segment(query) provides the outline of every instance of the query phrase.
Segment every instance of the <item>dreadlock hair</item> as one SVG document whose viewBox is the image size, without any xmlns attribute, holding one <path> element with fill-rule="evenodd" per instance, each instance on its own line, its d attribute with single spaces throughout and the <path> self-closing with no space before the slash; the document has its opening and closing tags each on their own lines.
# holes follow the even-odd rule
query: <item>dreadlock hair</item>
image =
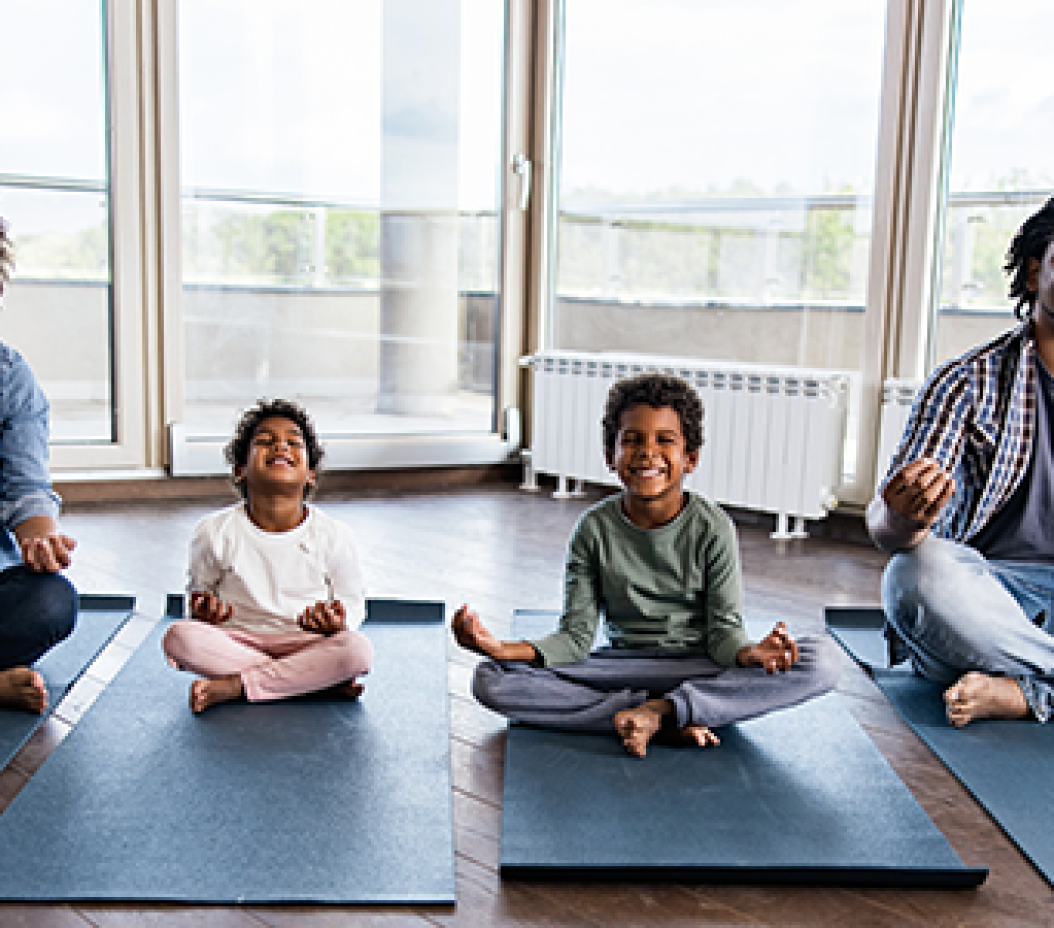
<svg viewBox="0 0 1054 928">
<path fill-rule="evenodd" d="M 244 412 L 235 427 L 234 436 L 224 448 L 224 457 L 231 469 L 235 489 L 243 498 L 247 498 L 248 491 L 244 480 L 238 480 L 234 475 L 237 469 L 246 466 L 252 441 L 259 426 L 266 418 L 279 417 L 287 419 L 295 423 L 303 435 L 309 468 L 317 473 L 324 452 L 311 419 L 305 409 L 293 402 L 282 399 L 260 399 L 257 404 Z M 315 483 L 309 483 L 304 490 L 305 500 L 315 490 Z"/>
<path fill-rule="evenodd" d="M 610 460 L 613 456 L 623 413 L 635 405 L 647 405 L 655 409 L 670 407 L 677 413 L 685 441 L 685 451 L 692 454 L 703 446 L 703 405 L 695 389 L 684 379 L 671 375 L 649 372 L 619 381 L 613 384 L 608 393 L 602 423 L 605 456 Z"/>
<path fill-rule="evenodd" d="M 1054 238 L 1054 196 L 1043 207 L 1024 222 L 1012 240 L 1007 251 L 1004 271 L 1011 276 L 1009 298 L 1017 300 L 1014 311 L 1017 318 L 1024 318 L 1022 311 L 1027 303 L 1030 312 L 1034 306 L 1036 294 L 1028 288 L 1029 264 L 1032 259 L 1042 262 L 1049 244 Z"/>
</svg>

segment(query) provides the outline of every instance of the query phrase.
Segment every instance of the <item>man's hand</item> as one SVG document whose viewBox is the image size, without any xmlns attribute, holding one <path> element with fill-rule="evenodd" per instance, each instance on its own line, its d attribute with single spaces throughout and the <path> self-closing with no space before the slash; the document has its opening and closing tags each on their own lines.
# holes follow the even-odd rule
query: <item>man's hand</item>
<svg viewBox="0 0 1054 928">
<path fill-rule="evenodd" d="M 72 561 L 72 553 L 76 546 L 74 539 L 60 532 L 57 523 L 49 517 L 39 516 L 28 519 L 16 526 L 14 531 L 20 547 L 23 562 L 31 571 L 54 573 L 69 567 Z"/>
<path fill-rule="evenodd" d="M 222 602 L 215 594 L 208 592 L 193 592 L 190 598 L 190 612 L 193 619 L 214 625 L 220 625 L 232 618 L 234 611 L 234 604 Z"/>
<path fill-rule="evenodd" d="M 955 480 L 933 460 L 922 458 L 906 465 L 888 481 L 882 493 L 882 498 L 891 509 L 923 530 L 928 530 L 933 525 L 943 508 L 953 496 L 955 489 Z"/>
<path fill-rule="evenodd" d="M 313 606 L 305 610 L 297 619 L 298 625 L 305 631 L 328 636 L 346 630 L 346 614 L 342 602 L 335 600 L 331 602 L 319 601 Z"/>
<path fill-rule="evenodd" d="M 785 624 L 781 622 L 760 642 L 756 645 L 741 649 L 737 655 L 737 663 L 744 667 L 758 666 L 764 668 L 766 673 L 787 672 L 799 658 L 798 645 L 787 630 Z"/>
</svg>

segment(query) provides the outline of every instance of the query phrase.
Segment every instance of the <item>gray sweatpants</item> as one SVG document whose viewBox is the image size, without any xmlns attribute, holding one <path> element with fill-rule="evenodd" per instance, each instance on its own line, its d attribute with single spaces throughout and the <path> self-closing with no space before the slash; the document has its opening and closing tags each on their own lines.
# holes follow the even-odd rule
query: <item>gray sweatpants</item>
<svg viewBox="0 0 1054 928">
<path fill-rule="evenodd" d="M 677 729 L 693 724 L 716 728 L 794 705 L 834 689 L 838 679 L 841 658 L 837 647 L 829 638 L 804 638 L 799 641 L 800 658 L 787 673 L 768 674 L 761 668 L 722 667 L 703 655 L 673 656 L 652 651 L 604 648 L 593 652 L 583 663 L 538 669 L 522 662 L 484 661 L 477 666 L 473 681 L 473 694 L 482 705 L 513 719 L 541 727 L 577 731 L 612 731 L 614 714 L 653 698 L 668 698 L 675 707 Z"/>
</svg>

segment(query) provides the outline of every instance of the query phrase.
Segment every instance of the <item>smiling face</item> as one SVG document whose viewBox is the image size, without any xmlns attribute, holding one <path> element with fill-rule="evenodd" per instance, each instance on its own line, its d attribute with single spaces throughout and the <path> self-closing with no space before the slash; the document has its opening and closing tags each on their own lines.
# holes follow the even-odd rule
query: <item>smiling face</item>
<svg viewBox="0 0 1054 928">
<path fill-rule="evenodd" d="M 673 518 L 680 511 L 683 500 L 682 482 L 685 475 L 692 472 L 698 463 L 699 451 L 687 452 L 680 417 L 673 408 L 666 406 L 655 408 L 645 404 L 637 404 L 622 412 L 614 449 L 609 456 L 608 466 L 617 473 L 624 490 L 625 511 L 633 522 L 637 513 L 646 509 L 650 514 L 648 524 L 660 524 Z"/>
<path fill-rule="evenodd" d="M 236 469 L 236 478 L 244 479 L 250 499 L 254 491 L 274 492 L 281 489 L 290 490 L 295 489 L 302 495 L 310 483 L 315 481 L 315 471 L 310 468 L 304 436 L 299 426 L 291 420 L 280 416 L 272 416 L 262 420 L 253 432 L 246 464 Z"/>
</svg>

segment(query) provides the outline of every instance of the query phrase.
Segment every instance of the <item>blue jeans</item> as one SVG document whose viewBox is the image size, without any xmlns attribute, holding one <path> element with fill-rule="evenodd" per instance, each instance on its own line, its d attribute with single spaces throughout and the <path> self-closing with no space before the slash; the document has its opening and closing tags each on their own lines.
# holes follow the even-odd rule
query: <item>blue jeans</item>
<svg viewBox="0 0 1054 928">
<path fill-rule="evenodd" d="M 972 547 L 929 536 L 914 550 L 894 555 L 882 578 L 882 598 L 887 621 L 906 644 L 916 673 L 941 684 L 951 684 L 968 670 L 1015 677 L 1036 719 L 1046 722 L 1054 709 L 1054 565 L 988 560 Z"/>
<path fill-rule="evenodd" d="M 16 566 L 0 571 L 0 670 L 31 664 L 72 632 L 77 614 L 77 595 L 70 582 L 61 574 L 35 573 L 22 566 Z"/>
</svg>

